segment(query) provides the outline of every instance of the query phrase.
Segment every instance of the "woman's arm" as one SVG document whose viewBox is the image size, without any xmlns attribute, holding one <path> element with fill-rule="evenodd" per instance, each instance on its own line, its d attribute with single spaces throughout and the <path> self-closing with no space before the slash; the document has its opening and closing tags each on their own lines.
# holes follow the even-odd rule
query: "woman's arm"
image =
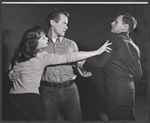
<svg viewBox="0 0 150 123">
<path fill-rule="evenodd" d="M 43 61 L 45 64 L 46 65 L 53 65 L 67 63 L 75 62 L 81 60 L 88 58 L 93 56 L 102 54 L 104 51 L 109 52 L 110 52 L 111 48 L 107 47 L 113 43 L 107 43 L 110 41 L 107 41 L 104 45 L 97 50 L 95 51 L 86 51 L 88 52 L 83 51 L 75 52 L 68 54 L 61 55 L 55 54 L 48 54 L 48 53 L 43 56 Z"/>
<path fill-rule="evenodd" d="M 84 52 L 85 51 L 76 52 L 68 54 L 61 55 L 55 54 L 50 54 L 46 52 L 44 52 L 42 53 L 42 57 L 36 56 L 38 57 L 43 61 L 45 65 L 55 65 L 60 64 L 73 62 L 85 59 L 93 56 L 98 55 L 104 52 L 104 51 L 109 52 L 110 52 L 111 48 L 107 47 L 108 46 L 112 44 L 107 42 L 109 41 L 107 41 L 104 45 L 97 50 L 96 51 L 92 51 Z M 19 77 L 19 76 L 16 72 L 12 71 L 11 72 L 10 70 L 9 75 L 10 80 L 15 82 Z"/>
</svg>

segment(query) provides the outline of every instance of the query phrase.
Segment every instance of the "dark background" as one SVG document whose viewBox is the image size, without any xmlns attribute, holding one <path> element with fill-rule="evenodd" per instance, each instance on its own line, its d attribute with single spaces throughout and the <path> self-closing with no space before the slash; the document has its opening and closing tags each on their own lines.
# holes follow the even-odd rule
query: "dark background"
<svg viewBox="0 0 150 123">
<path fill-rule="evenodd" d="M 68 11 L 70 15 L 69 17 L 69 21 L 68 25 L 69 29 L 66 33 L 66 37 L 75 41 L 77 44 L 80 50 L 94 50 L 101 46 L 104 39 L 106 35 L 110 32 L 111 26 L 111 22 L 113 22 L 117 15 L 122 12 L 126 12 L 130 14 L 136 18 L 138 23 L 137 27 L 130 35 L 134 42 L 137 44 L 141 51 L 141 63 L 143 68 L 148 69 L 148 4 L 2 4 L 2 73 L 3 95 L 5 95 L 5 91 L 7 94 L 7 72 L 10 61 L 13 55 L 14 51 L 21 39 L 24 32 L 28 29 L 36 25 L 39 25 L 43 27 L 47 30 L 46 17 L 48 11 L 52 8 L 61 7 Z"/>
</svg>

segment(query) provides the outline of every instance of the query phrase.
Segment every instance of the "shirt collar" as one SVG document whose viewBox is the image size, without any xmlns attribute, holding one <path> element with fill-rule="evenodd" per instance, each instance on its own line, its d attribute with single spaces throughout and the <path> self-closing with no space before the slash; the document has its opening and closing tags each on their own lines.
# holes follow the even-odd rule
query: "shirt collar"
<svg viewBox="0 0 150 123">
<path fill-rule="evenodd" d="M 122 32 L 118 34 L 120 35 L 120 36 L 127 40 L 130 40 L 129 34 L 126 32 Z"/>
<path fill-rule="evenodd" d="M 54 43 L 55 43 L 57 38 L 53 39 L 50 40 Z M 63 38 L 64 37 L 59 37 L 60 41 L 61 42 Z"/>
<path fill-rule="evenodd" d="M 127 32 L 122 32 L 118 34 L 124 36 L 129 37 L 129 36 Z"/>
</svg>

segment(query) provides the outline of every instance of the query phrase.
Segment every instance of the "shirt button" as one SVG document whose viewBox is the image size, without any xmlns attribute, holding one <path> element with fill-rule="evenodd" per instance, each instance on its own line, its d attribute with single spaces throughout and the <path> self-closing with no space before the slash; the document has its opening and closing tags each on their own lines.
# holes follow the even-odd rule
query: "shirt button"
<svg viewBox="0 0 150 123">
<path fill-rule="evenodd" d="M 57 72 L 59 72 L 58 69 Z"/>
</svg>

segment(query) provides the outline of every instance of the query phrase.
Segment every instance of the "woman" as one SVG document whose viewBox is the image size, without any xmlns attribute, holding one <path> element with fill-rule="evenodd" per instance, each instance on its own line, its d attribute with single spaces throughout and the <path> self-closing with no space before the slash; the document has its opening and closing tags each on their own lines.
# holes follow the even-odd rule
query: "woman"
<svg viewBox="0 0 150 123">
<path fill-rule="evenodd" d="M 106 46 L 112 44 L 107 41 L 102 47 L 95 51 L 87 52 L 76 52 L 68 54 L 63 55 L 53 54 L 49 54 L 45 51 L 41 50 L 46 47 L 48 42 L 48 38 L 45 36 L 45 32 L 43 28 L 37 26 L 31 29 L 30 29 L 25 32 L 19 47 L 18 52 L 15 57 L 16 57 L 11 64 L 12 70 L 18 73 L 20 77 L 17 81 L 14 81 L 10 91 L 11 105 L 11 120 L 42 120 L 42 114 L 40 98 L 39 91 L 40 81 L 43 71 L 44 67 L 48 65 L 53 65 L 67 63 L 73 62 L 81 60 L 103 53 L 104 51 L 109 52 L 110 48 Z"/>
</svg>

